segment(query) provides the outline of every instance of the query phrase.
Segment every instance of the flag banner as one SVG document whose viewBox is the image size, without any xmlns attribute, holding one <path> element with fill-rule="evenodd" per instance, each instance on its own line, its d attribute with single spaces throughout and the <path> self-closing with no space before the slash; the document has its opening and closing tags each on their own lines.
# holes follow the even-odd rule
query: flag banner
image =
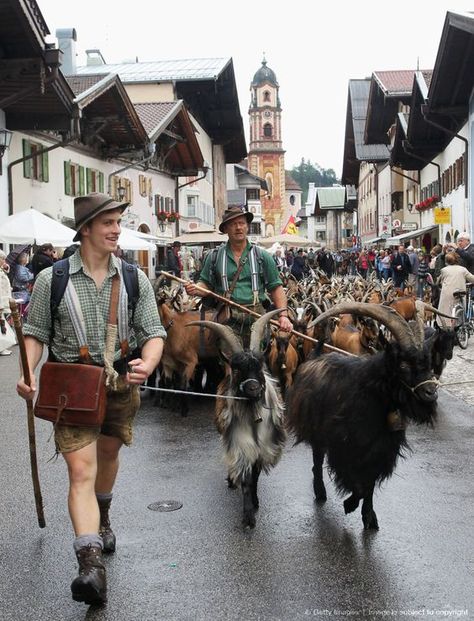
<svg viewBox="0 0 474 621">
<path fill-rule="evenodd" d="M 286 225 L 282 231 L 280 232 L 283 234 L 297 235 L 298 233 L 296 225 L 294 216 L 292 214 L 289 219 Z"/>
</svg>

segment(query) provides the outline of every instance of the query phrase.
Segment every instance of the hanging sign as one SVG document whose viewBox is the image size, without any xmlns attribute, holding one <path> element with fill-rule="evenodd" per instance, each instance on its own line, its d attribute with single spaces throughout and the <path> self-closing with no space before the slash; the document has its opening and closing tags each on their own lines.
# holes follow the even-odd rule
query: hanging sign
<svg viewBox="0 0 474 621">
<path fill-rule="evenodd" d="M 451 207 L 436 207 L 434 210 L 434 224 L 451 224 Z"/>
</svg>

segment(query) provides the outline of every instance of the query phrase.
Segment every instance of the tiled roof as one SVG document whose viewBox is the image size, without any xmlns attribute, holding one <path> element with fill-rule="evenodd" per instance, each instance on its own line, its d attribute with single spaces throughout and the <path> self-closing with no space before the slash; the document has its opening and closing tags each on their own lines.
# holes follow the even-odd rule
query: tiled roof
<svg viewBox="0 0 474 621">
<path fill-rule="evenodd" d="M 131 63 L 123 63 L 87 66 L 77 68 L 78 74 L 87 75 L 101 73 L 118 73 L 123 83 L 144 82 L 177 81 L 184 80 L 215 80 L 229 63 L 231 58 L 208 58 L 204 59 L 169 60 Z"/>
<path fill-rule="evenodd" d="M 104 79 L 104 74 L 90 74 L 92 75 L 80 76 L 82 75 L 66 76 L 66 80 L 70 87 L 76 97 L 95 85 L 99 82 Z"/>
<path fill-rule="evenodd" d="M 302 189 L 299 185 L 287 171 L 285 171 L 285 189 L 289 190 L 302 191 Z"/>
<path fill-rule="evenodd" d="M 356 158 L 360 161 L 373 161 L 388 160 L 389 154 L 387 146 L 383 144 L 364 144 L 364 134 L 370 87 L 370 80 L 349 80 L 350 101 L 352 112 L 352 116 L 354 140 Z"/>
<path fill-rule="evenodd" d="M 141 121 L 148 135 L 161 124 L 166 117 L 173 111 L 173 109 L 181 105 L 181 101 L 177 101 L 173 102 L 165 102 L 147 103 L 133 104 Z"/>
<path fill-rule="evenodd" d="M 391 96 L 404 95 L 408 96 L 411 94 L 415 70 L 395 70 L 391 71 L 377 71 L 372 74 L 386 95 Z M 431 73 L 428 71 L 423 69 L 422 74 Z"/>
</svg>

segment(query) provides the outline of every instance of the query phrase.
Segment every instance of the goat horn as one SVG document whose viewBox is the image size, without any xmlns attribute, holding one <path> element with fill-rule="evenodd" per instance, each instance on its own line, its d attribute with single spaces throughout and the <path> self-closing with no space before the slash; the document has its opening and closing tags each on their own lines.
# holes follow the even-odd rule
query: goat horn
<svg viewBox="0 0 474 621">
<path fill-rule="evenodd" d="M 434 307 L 426 303 L 421 301 L 421 304 L 423 304 L 425 310 L 431 311 L 432 312 L 442 317 L 452 320 L 454 318 L 451 316 L 443 313 Z"/>
<path fill-rule="evenodd" d="M 423 302 L 420 300 L 416 300 L 415 303 L 416 310 L 416 314 L 415 321 L 413 325 L 412 330 L 419 347 L 422 347 L 424 340 L 424 316 L 425 310 Z"/>
<path fill-rule="evenodd" d="M 324 321 L 332 316 L 344 313 L 349 313 L 357 315 L 368 316 L 380 322 L 388 328 L 403 349 L 417 348 L 417 344 L 409 325 L 396 311 L 390 308 L 371 303 L 351 302 L 345 302 L 337 305 L 319 316 L 308 325 L 308 329 L 313 326 Z"/>
<path fill-rule="evenodd" d="M 243 352 L 243 348 L 241 343 L 230 327 L 212 321 L 204 320 L 188 322 L 185 327 L 192 326 L 203 326 L 213 331 L 224 341 L 228 344 L 231 350 L 232 354 Z"/>
<path fill-rule="evenodd" d="M 276 309 L 266 313 L 254 322 L 251 328 L 250 347 L 249 346 L 250 351 L 256 354 L 260 352 L 260 345 L 266 325 L 271 318 L 278 314 L 282 311 L 287 309 Z"/>
</svg>

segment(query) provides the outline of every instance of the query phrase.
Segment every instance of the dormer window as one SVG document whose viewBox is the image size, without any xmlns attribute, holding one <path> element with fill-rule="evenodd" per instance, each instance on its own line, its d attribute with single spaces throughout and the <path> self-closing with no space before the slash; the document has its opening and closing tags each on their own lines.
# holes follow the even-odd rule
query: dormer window
<svg viewBox="0 0 474 621">
<path fill-rule="evenodd" d="M 264 91 L 263 96 L 263 101 L 266 102 L 270 102 L 271 100 L 270 92 L 268 91 Z"/>
<path fill-rule="evenodd" d="M 263 128 L 265 137 L 272 137 L 272 126 L 270 123 L 266 123 Z"/>
</svg>

